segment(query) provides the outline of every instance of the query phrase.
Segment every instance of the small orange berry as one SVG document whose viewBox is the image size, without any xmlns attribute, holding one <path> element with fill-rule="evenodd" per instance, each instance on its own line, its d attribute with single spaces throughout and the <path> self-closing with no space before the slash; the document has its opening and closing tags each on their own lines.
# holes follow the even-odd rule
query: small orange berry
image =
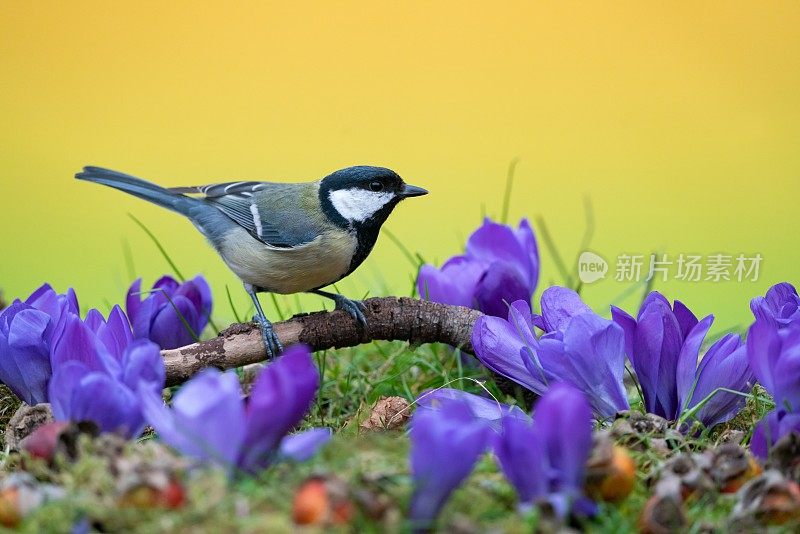
<svg viewBox="0 0 800 534">
<path fill-rule="evenodd" d="M 306 481 L 300 488 L 295 495 L 293 506 L 293 519 L 296 524 L 305 525 L 320 525 L 326 522 L 330 505 L 325 484 L 323 479 L 316 478 Z"/>
</svg>

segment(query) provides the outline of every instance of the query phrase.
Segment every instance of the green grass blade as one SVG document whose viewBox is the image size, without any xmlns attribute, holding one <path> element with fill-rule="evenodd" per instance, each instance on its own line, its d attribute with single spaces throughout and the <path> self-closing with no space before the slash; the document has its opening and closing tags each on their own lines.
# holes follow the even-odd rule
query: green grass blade
<svg viewBox="0 0 800 534">
<path fill-rule="evenodd" d="M 228 285 L 226 283 L 225 287 L 228 301 L 229 304 L 235 319 L 238 324 L 243 322 L 238 314 L 232 299 L 231 293 Z"/>
<path fill-rule="evenodd" d="M 506 186 L 504 194 L 500 220 L 500 223 L 507 224 L 508 217 L 515 170 L 519 162 L 519 158 L 513 158 L 509 164 L 507 172 Z"/>
<path fill-rule="evenodd" d="M 384 227 L 382 231 L 387 237 L 391 241 L 399 248 L 401 252 L 413 267 L 418 267 L 416 260 L 414 256 L 411 252 L 402 242 L 398 237 L 394 235 L 391 231 Z"/>
<path fill-rule="evenodd" d="M 275 293 L 269 293 L 270 297 L 278 315 L 280 321 L 284 321 L 285 320 L 285 316 L 277 300 Z"/>
<path fill-rule="evenodd" d="M 159 250 L 172 269 L 174 273 L 181 282 L 184 282 L 186 279 L 171 258 L 165 249 L 153 233 L 137 218 L 129 212 L 128 215 L 150 238 Z"/>
<path fill-rule="evenodd" d="M 578 265 L 580 256 L 583 252 L 589 249 L 595 233 L 595 221 L 593 205 L 590 196 L 584 196 L 584 207 L 585 227 L 580 246 L 575 257 L 572 274 L 572 278 L 577 281 L 576 291 L 580 293 L 582 285 L 579 279 Z"/>
<path fill-rule="evenodd" d="M 123 255 L 126 267 L 126 273 L 129 281 L 133 281 L 136 277 L 136 271 L 132 252 L 129 241 L 125 237 L 122 240 L 122 245 Z"/>
<path fill-rule="evenodd" d="M 572 288 L 573 286 L 572 279 L 568 270 L 548 229 L 543 217 L 537 216 L 535 219 L 540 235 L 552 258 L 563 280 L 566 287 Z"/>
</svg>

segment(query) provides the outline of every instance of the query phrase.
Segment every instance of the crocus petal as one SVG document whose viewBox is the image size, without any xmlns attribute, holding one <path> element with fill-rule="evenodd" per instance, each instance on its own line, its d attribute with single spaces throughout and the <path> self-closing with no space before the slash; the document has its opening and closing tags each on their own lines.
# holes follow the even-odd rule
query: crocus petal
<svg viewBox="0 0 800 534">
<path fill-rule="evenodd" d="M 26 299 L 25 303 L 35 308 L 52 315 L 57 312 L 57 295 L 50 284 L 45 283 L 38 288 Z"/>
<path fill-rule="evenodd" d="M 144 427 L 144 422 L 137 399 L 131 390 L 122 386 L 110 376 L 102 372 L 95 372 L 82 361 L 70 360 L 56 367 L 49 385 L 49 395 L 53 414 L 56 420 L 91 421 L 98 425 L 101 431 L 110 432 L 117 432 L 128 438 L 138 436 Z"/>
<path fill-rule="evenodd" d="M 568 288 L 556 286 L 545 289 L 541 296 L 541 306 L 544 331 L 549 332 L 565 329 L 571 318 L 582 313 L 591 312 L 591 309 L 583 302 L 578 294 L 573 290 Z"/>
<path fill-rule="evenodd" d="M 521 245 L 527 259 L 529 259 L 529 282 L 531 286 L 531 295 L 537 285 L 539 274 L 540 262 L 537 242 L 535 236 L 533 229 L 527 218 L 522 218 L 515 233 L 516 238 Z"/>
<path fill-rule="evenodd" d="M 456 256 L 447 261 L 440 270 L 431 265 L 425 264 L 420 269 L 417 284 L 420 298 L 431 301 L 460 306 L 469 307 L 475 306 L 475 292 L 478 282 L 485 272 L 487 264 L 482 262 L 474 261 L 464 256 Z"/>
<path fill-rule="evenodd" d="M 497 400 L 450 388 L 439 388 L 422 393 L 416 400 L 417 410 L 439 410 L 450 402 L 458 402 L 469 407 L 474 417 L 484 420 L 495 428 L 499 428 L 499 422 L 503 419 L 509 417 L 529 421 L 530 417 L 517 406 L 513 406 L 501 403 Z"/>
<path fill-rule="evenodd" d="M 129 315 L 133 331 L 134 337 L 138 339 L 145 338 L 149 338 L 151 325 L 156 314 L 162 309 L 158 301 L 154 298 L 149 298 L 141 302 L 140 306 L 136 315 Z"/>
<path fill-rule="evenodd" d="M 190 300 L 183 296 L 175 295 L 170 297 L 171 302 L 160 309 L 153 318 L 150 328 L 149 338 L 164 349 L 178 348 L 189 344 L 195 341 L 195 336 L 200 333 L 192 331 L 193 325 L 198 324 L 197 311 Z"/>
<path fill-rule="evenodd" d="M 570 501 L 581 494 L 585 473 L 585 468 L 592 446 L 592 411 L 589 403 L 582 392 L 567 384 L 554 384 L 536 405 L 534 413 L 534 428 L 542 438 L 551 469 L 559 473 L 555 490 L 567 496 Z"/>
<path fill-rule="evenodd" d="M 482 364 L 494 372 L 512 380 L 535 392 L 541 392 L 546 389 L 546 385 L 539 376 L 532 375 L 528 370 L 524 360 L 520 353 L 523 348 L 529 348 L 519 335 L 517 329 L 519 325 L 515 325 L 502 318 L 489 316 L 480 316 L 476 322 L 472 334 L 472 342 L 476 355 Z"/>
<path fill-rule="evenodd" d="M 531 276 L 531 262 L 535 260 L 529 256 L 528 251 L 523 248 L 514 231 L 508 226 L 485 219 L 483 224 L 469 238 L 466 245 L 466 256 L 489 264 L 496 262 L 504 262 L 515 268 L 527 285 L 532 285 Z"/>
<path fill-rule="evenodd" d="M 86 316 L 83 322 L 89 330 L 95 333 L 99 330 L 101 326 L 105 324 L 106 321 L 102 314 L 99 310 L 93 308 L 88 311 Z"/>
<path fill-rule="evenodd" d="M 160 278 L 155 282 L 153 286 L 153 290 L 157 293 L 165 294 L 167 296 L 172 296 L 178 289 L 181 283 L 169 275 L 165 275 Z"/>
<path fill-rule="evenodd" d="M 624 366 L 624 335 L 622 329 L 617 325 L 592 313 L 585 313 L 572 318 L 564 334 L 563 342 L 556 339 L 541 339 L 537 356 L 550 381 L 563 381 L 586 392 L 596 414 L 603 418 L 612 416 L 619 411 L 629 408 L 623 384 Z"/>
<path fill-rule="evenodd" d="M 54 369 L 69 361 L 81 361 L 89 370 L 117 375 L 119 371 L 118 364 L 110 355 L 103 344 L 99 342 L 95 334 L 80 319 L 77 315 L 70 314 L 66 322 L 63 334 L 51 353 L 51 362 Z"/>
<path fill-rule="evenodd" d="M 83 378 L 92 372 L 86 365 L 78 361 L 69 361 L 59 366 L 53 374 L 48 386 L 49 391 L 48 396 L 54 418 L 62 421 L 69 420 L 71 409 L 73 394 Z"/>
<path fill-rule="evenodd" d="M 59 316 L 66 312 L 70 312 L 75 314 L 79 314 L 78 302 L 75 293 L 71 288 L 67 290 L 66 295 L 60 295 L 55 292 L 49 284 L 44 284 L 33 293 L 25 302 L 28 305 L 46 313 L 50 316 L 54 318 Z"/>
<path fill-rule="evenodd" d="M 157 345 L 147 340 L 141 339 L 133 342 L 126 348 L 123 354 L 122 368 L 122 382 L 132 391 L 137 391 L 141 385 L 152 390 L 154 394 L 159 395 L 165 386 L 166 374 L 164 362 Z"/>
<path fill-rule="evenodd" d="M 200 294 L 200 305 L 199 309 L 202 311 L 202 315 L 207 319 L 211 316 L 213 305 L 213 300 L 211 288 L 203 275 L 197 275 L 193 280 L 197 289 Z"/>
<path fill-rule="evenodd" d="M 629 359 L 632 358 L 634 341 L 636 332 L 637 324 L 636 320 L 629 314 L 620 308 L 612 305 L 611 308 L 612 320 L 616 323 L 623 329 L 625 337 L 625 349 Z"/>
<path fill-rule="evenodd" d="M 452 492 L 470 473 L 479 456 L 486 448 L 489 429 L 480 419 L 475 419 L 469 406 L 456 402 L 450 402 L 439 411 L 421 410 L 415 413 L 412 419 L 410 432 L 411 444 L 410 459 L 414 490 L 411 500 L 410 516 L 416 528 L 429 528 Z"/>
<path fill-rule="evenodd" d="M 128 388 L 120 387 L 118 382 L 104 373 L 92 372 L 82 378 L 74 388 L 66 419 L 77 421 L 93 421 L 103 432 L 116 432 L 128 438 L 139 436 L 144 427 L 144 422 L 137 398 Z"/>
<path fill-rule="evenodd" d="M 541 434 L 534 431 L 532 422 L 510 417 L 502 420 L 502 432 L 495 438 L 493 448 L 503 473 L 516 490 L 520 503 L 524 506 L 544 497 L 549 493 L 549 486 L 548 482 L 550 471 L 546 453 Z"/>
<path fill-rule="evenodd" d="M 667 300 L 657 292 L 652 292 L 650 302 L 644 305 L 638 317 L 636 332 L 633 342 L 633 354 L 631 360 L 641 384 L 648 412 L 673 420 L 679 412 L 679 407 L 676 380 L 676 371 L 683 342 L 681 328 Z"/>
<path fill-rule="evenodd" d="M 302 462 L 307 460 L 314 456 L 323 446 L 329 442 L 332 437 L 332 429 L 328 428 L 315 428 L 306 431 L 284 437 L 281 441 L 279 453 L 282 458 L 289 459 L 298 462 Z"/>
<path fill-rule="evenodd" d="M 511 305 L 508 311 L 508 321 L 514 325 L 519 325 L 518 329 L 525 338 L 529 333 L 531 339 L 534 339 L 533 330 L 534 325 L 533 320 L 533 316 L 531 309 L 530 302 L 523 300 L 512 301 Z"/>
<path fill-rule="evenodd" d="M 674 301 L 673 311 L 681 329 L 682 337 L 686 338 L 691 330 L 696 326 L 699 321 L 695 315 L 679 300 Z"/>
<path fill-rule="evenodd" d="M 30 404 L 47 401 L 47 382 L 51 373 L 50 351 L 62 336 L 67 315 L 77 314 L 78 308 L 74 292 L 70 288 L 65 295 L 58 295 L 48 284 L 44 284 L 24 301 L 16 300 L 9 306 L 0 312 L 0 379 L 20 398 Z"/>
<path fill-rule="evenodd" d="M 800 434 L 800 413 L 788 413 L 784 410 L 777 408 L 764 416 L 764 417 L 756 426 L 753 433 L 750 444 L 752 453 L 757 457 L 763 460 L 768 458 L 770 450 L 775 443 L 783 437 L 793 432 Z"/>
<path fill-rule="evenodd" d="M 749 364 L 759 383 L 774 396 L 776 391 L 774 377 L 774 373 L 781 351 L 781 339 L 776 326 L 767 320 L 758 320 L 748 329 L 747 342 L 747 349 Z"/>
<path fill-rule="evenodd" d="M 196 321 L 190 324 L 197 335 L 201 334 L 208 323 L 212 308 L 212 301 L 211 290 L 203 275 L 198 275 L 194 278 L 186 282 L 179 287 L 175 293 L 176 296 L 182 296 L 189 299 L 196 313 Z"/>
<path fill-rule="evenodd" d="M 678 358 L 676 382 L 680 406 L 683 406 L 690 393 L 695 387 L 700 349 L 705 338 L 714 320 L 714 316 L 710 315 L 700 321 L 690 332 L 686 338 Z"/>
<path fill-rule="evenodd" d="M 210 460 L 231 468 L 235 465 L 244 439 L 244 412 L 238 378 L 234 372 L 222 373 L 213 369 L 207 369 L 197 375 L 183 386 L 174 399 L 172 411 L 164 408 L 160 399 L 149 388 L 141 387 L 139 391 L 146 419 L 152 425 L 163 441 L 184 454 L 205 460 Z"/>
<path fill-rule="evenodd" d="M 141 300 L 141 279 L 136 279 L 129 289 L 126 301 L 128 313 L 135 337 L 151 339 L 164 349 L 177 348 L 191 343 L 202 333 L 209 321 L 212 307 L 212 297 L 210 288 L 203 276 L 198 275 L 194 278 L 182 283 L 169 276 L 164 276 L 156 281 L 144 300 Z"/>
<path fill-rule="evenodd" d="M 776 362 L 773 371 L 774 392 L 772 392 L 777 404 L 793 412 L 800 412 L 800 323 L 794 323 L 780 330 L 781 346 L 780 355 Z"/>
<path fill-rule="evenodd" d="M 509 417 L 504 418 L 502 432 L 495 438 L 494 449 L 504 474 L 516 489 L 522 509 L 538 501 L 549 501 L 560 517 L 566 517 L 573 505 L 581 501 L 586 465 L 592 446 L 592 413 L 589 403 L 582 392 L 562 382 L 552 386 L 539 400 L 535 407 L 533 424 L 525 420 Z"/>
<path fill-rule="evenodd" d="M 238 465 L 245 470 L 254 471 L 267 465 L 276 451 L 282 437 L 301 421 L 316 396 L 319 382 L 319 374 L 314 364 L 308 347 L 304 345 L 295 345 L 285 350 L 282 355 L 261 372 L 252 388 L 246 411 L 246 423 L 247 431 Z"/>
<path fill-rule="evenodd" d="M 110 313 L 107 321 L 105 321 L 96 329 L 97 337 L 104 345 L 110 354 L 119 362 L 122 360 L 125 350 L 133 341 L 133 337 L 127 316 L 118 305 L 115 305 Z"/>
<path fill-rule="evenodd" d="M 138 317 L 141 309 L 141 289 L 142 279 L 138 277 L 130 286 L 126 295 L 126 309 L 127 315 L 133 324 L 134 318 Z"/>
<path fill-rule="evenodd" d="M 21 302 L 17 301 L 3 311 L 0 321 L 4 322 L 0 336 L 0 380 L 8 386 L 18 398 L 31 405 L 47 401 L 47 382 L 50 377 L 51 369 L 48 345 L 46 341 L 48 329 L 51 323 L 50 316 Z"/>
<path fill-rule="evenodd" d="M 785 282 L 772 286 L 767 292 L 765 297 L 756 297 L 751 302 L 751 309 L 757 320 L 766 321 L 776 325 L 780 328 L 785 327 L 800 320 L 800 297 L 793 285 Z"/>
<path fill-rule="evenodd" d="M 643 393 L 646 408 L 648 412 L 670 419 L 676 419 L 680 411 L 679 392 L 686 385 L 679 382 L 683 380 L 693 383 L 697 362 L 689 363 L 687 359 L 684 366 L 681 370 L 680 356 L 689 335 L 698 326 L 698 321 L 692 312 L 680 301 L 675 301 L 673 306 L 663 295 L 656 291 L 652 291 L 646 296 L 635 319 L 620 309 L 612 306 L 612 316 L 625 332 L 625 340 L 626 352 L 634 368 Z M 701 336 L 697 342 L 696 349 L 698 353 L 702 340 Z"/>
<path fill-rule="evenodd" d="M 720 388 L 747 393 L 752 387 L 754 378 L 748 364 L 746 350 L 739 336 L 735 334 L 728 334 L 713 344 L 705 354 L 698 370 L 698 376 L 696 385 L 688 403 L 682 398 L 680 402 L 688 408 L 692 408 L 710 396 L 705 405 L 695 414 L 695 418 L 708 427 L 730 420 L 744 407 L 746 400 L 744 396 L 729 392 L 719 391 Z"/>
<path fill-rule="evenodd" d="M 487 219 L 468 239 L 465 254 L 451 258 L 438 270 L 430 265 L 423 265 L 418 273 L 417 287 L 420 297 L 432 301 L 475 308 L 487 314 L 502 317 L 506 316 L 508 304 L 516 300 L 523 300 L 529 303 L 537 285 L 539 270 L 539 258 L 535 237 L 528 221 L 523 219 L 516 230 L 506 225 L 494 223 Z"/>
<path fill-rule="evenodd" d="M 475 297 L 479 310 L 486 314 L 500 317 L 504 317 L 508 315 L 510 303 L 521 300 L 530 302 L 531 293 L 528 287 L 517 270 L 507 262 L 493 262 L 488 268 L 476 287 Z"/>
</svg>

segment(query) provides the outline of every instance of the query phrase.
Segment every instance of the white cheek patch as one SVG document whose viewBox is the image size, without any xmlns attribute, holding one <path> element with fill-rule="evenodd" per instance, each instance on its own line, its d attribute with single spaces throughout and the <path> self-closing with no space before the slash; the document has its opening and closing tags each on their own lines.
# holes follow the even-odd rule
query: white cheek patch
<svg viewBox="0 0 800 534">
<path fill-rule="evenodd" d="M 357 188 L 331 191 L 329 197 L 332 204 L 338 213 L 344 218 L 350 221 L 362 222 L 369 218 L 394 198 L 394 193 L 388 192 L 374 192 Z"/>
</svg>

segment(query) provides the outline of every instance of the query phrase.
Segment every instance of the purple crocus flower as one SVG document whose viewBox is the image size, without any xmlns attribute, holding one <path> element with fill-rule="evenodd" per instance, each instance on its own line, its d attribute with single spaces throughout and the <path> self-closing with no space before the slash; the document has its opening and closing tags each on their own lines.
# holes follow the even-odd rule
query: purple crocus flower
<svg viewBox="0 0 800 534">
<path fill-rule="evenodd" d="M 672 420 L 676 419 L 680 410 L 676 380 L 679 356 L 685 339 L 698 322 L 694 314 L 681 302 L 676 300 L 673 308 L 665 297 L 656 291 L 649 293 L 641 306 L 636 320 L 623 310 L 615 306 L 611 307 L 613 320 L 625 330 L 626 351 L 631 361 L 644 394 L 645 406 L 648 412 Z"/>
<path fill-rule="evenodd" d="M 624 343 L 622 329 L 612 322 L 604 319 L 582 306 L 542 306 L 544 314 L 535 321 L 539 324 L 554 328 L 538 339 L 534 336 L 534 319 L 526 302 L 518 301 L 511 305 L 507 319 L 485 316 L 479 318 L 473 330 L 472 341 L 476 356 L 489 369 L 514 381 L 540 395 L 553 383 L 565 382 L 587 393 L 596 416 L 605 418 L 629 407 L 623 383 L 624 367 Z M 564 297 L 572 290 L 549 288 L 542 296 L 543 302 L 548 295 L 555 297 L 559 293 Z M 576 295 L 567 297 L 573 301 Z M 576 314 L 570 316 L 570 309 Z"/>
<path fill-rule="evenodd" d="M 25 301 L 15 300 L 11 305 L 0 312 L 0 380 L 10 388 L 18 398 L 30 405 L 47 402 L 47 383 L 51 375 L 50 351 L 55 342 L 60 338 L 69 313 L 75 314 L 79 312 L 77 300 L 74 291 L 70 288 L 65 295 L 58 295 L 49 285 L 45 284 L 38 289 Z"/>
<path fill-rule="evenodd" d="M 475 308 L 489 315 L 506 316 L 508 303 L 518 300 L 530 301 L 537 285 L 539 272 L 539 255 L 534 233 L 527 219 L 523 219 L 516 230 L 506 225 L 493 222 L 487 218 L 482 225 L 468 239 L 465 254 L 451 258 L 439 269 L 429 264 L 421 266 L 418 278 L 418 291 L 421 297 L 432 301 Z"/>
<path fill-rule="evenodd" d="M 483 420 L 494 429 L 499 430 L 501 420 L 507 417 L 521 418 L 529 421 L 529 416 L 517 406 L 501 403 L 497 400 L 450 388 L 440 388 L 424 392 L 415 401 L 418 407 L 417 412 L 421 410 L 432 410 L 437 411 L 450 402 L 458 402 L 469 407 L 474 417 Z"/>
<path fill-rule="evenodd" d="M 747 354 L 750 365 L 758 381 L 774 398 L 777 410 L 783 410 L 794 413 L 800 413 L 800 323 L 793 323 L 784 328 L 772 321 L 762 319 L 755 322 L 748 331 L 747 344 Z"/>
<path fill-rule="evenodd" d="M 93 421 L 103 431 L 119 433 L 127 437 L 139 436 L 144 427 L 144 420 L 136 392 L 144 389 L 159 397 L 165 383 L 165 368 L 158 347 L 147 340 L 134 341 L 127 318 L 119 306 L 115 306 L 106 321 L 97 310 L 90 310 L 83 322 L 77 314 L 68 313 L 63 332 L 52 351 L 51 358 L 53 373 L 48 386 L 48 396 L 56 420 Z"/>
<path fill-rule="evenodd" d="M 586 466 L 592 447 L 592 411 L 587 399 L 580 391 L 568 384 L 554 384 L 539 400 L 535 406 L 532 423 L 516 417 L 504 417 L 502 424 L 502 432 L 495 437 L 494 450 L 502 470 L 517 492 L 521 508 L 525 509 L 537 503 L 546 502 L 551 505 L 559 517 L 566 517 L 569 512 L 577 507 L 584 513 L 591 512 L 591 502 L 583 494 L 583 488 Z"/>
<path fill-rule="evenodd" d="M 748 362 L 746 348 L 739 334 L 727 334 L 712 344 L 701 358 L 700 347 L 712 321 L 704 319 L 689 333 L 680 354 L 677 375 L 677 384 L 681 414 L 691 413 L 693 419 L 699 421 L 708 428 L 730 420 L 745 406 L 746 398 L 743 394 L 751 390 L 755 380 Z"/>
<path fill-rule="evenodd" d="M 797 291 L 793 285 L 787 282 L 775 284 L 769 289 L 764 297 L 759 296 L 751 300 L 750 306 L 753 313 L 757 320 L 766 320 L 774 323 L 781 327 L 785 327 L 792 323 L 800 322 L 800 298 Z"/>
<path fill-rule="evenodd" d="M 642 304 L 636 319 L 619 308 L 612 306 L 613 320 L 624 329 L 626 351 L 632 363 L 641 387 L 647 412 L 675 421 L 686 410 L 693 409 L 693 417 L 709 427 L 731 419 L 744 405 L 745 397 L 719 389 L 747 392 L 753 380 L 741 338 L 735 334 L 725 335 L 712 345 L 701 360 L 700 349 L 713 321 L 713 316 L 709 315 L 700 322 L 684 304 L 676 300 L 673 305 L 659 292 L 651 292 Z"/>
<path fill-rule="evenodd" d="M 471 472 L 480 455 L 486 450 L 491 430 L 485 420 L 475 417 L 469 404 L 462 399 L 443 399 L 439 409 L 427 409 L 417 410 L 412 418 L 410 434 L 411 443 L 410 462 L 414 487 L 410 507 L 410 517 L 416 529 L 426 529 L 431 527 L 439 512 L 452 493 Z"/>
<path fill-rule="evenodd" d="M 588 312 L 592 312 L 591 308 L 583 302 L 577 292 L 571 289 L 559 286 L 552 286 L 543 292 L 540 299 L 541 315 L 533 314 L 533 324 L 546 333 L 565 330 L 568 323 L 574 316 Z"/>
<path fill-rule="evenodd" d="M 770 449 L 783 437 L 793 432 L 800 434 L 800 413 L 792 413 L 779 408 L 768 413 L 764 417 L 756 426 L 753 433 L 750 444 L 751 450 L 754 455 L 763 460 L 767 459 Z"/>
<path fill-rule="evenodd" d="M 126 309 L 132 325 L 135 337 L 150 339 L 156 343 L 164 350 L 188 345 L 196 340 L 208 323 L 212 307 L 211 291 L 208 284 L 201 274 L 192 279 L 182 283 L 169 276 L 161 277 L 153 286 L 152 290 L 145 299 L 141 301 L 141 279 L 136 279 L 129 289 L 126 301 Z"/>
<path fill-rule="evenodd" d="M 316 429 L 290 436 L 286 434 L 300 422 L 316 396 L 320 377 L 306 345 L 293 345 L 260 373 L 246 402 L 242 400 L 242 394 L 238 378 L 234 372 L 223 373 L 215 369 L 207 369 L 188 381 L 176 395 L 171 410 L 164 405 L 160 396 L 144 389 L 141 395 L 145 416 L 163 441 L 186 455 L 219 464 L 231 470 L 237 468 L 244 471 L 254 473 L 282 457 L 297 460 L 308 458 L 322 445 L 330 439 L 330 429 Z"/>
</svg>

